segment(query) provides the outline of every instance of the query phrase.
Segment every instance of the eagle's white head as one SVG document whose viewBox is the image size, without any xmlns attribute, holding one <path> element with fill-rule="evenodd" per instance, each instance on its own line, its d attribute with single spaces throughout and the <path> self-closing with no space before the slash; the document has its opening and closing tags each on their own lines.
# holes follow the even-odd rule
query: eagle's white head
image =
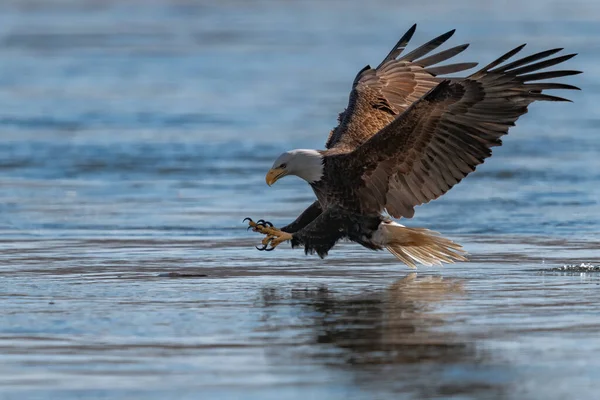
<svg viewBox="0 0 600 400">
<path fill-rule="evenodd" d="M 281 154 L 275 161 L 272 167 L 268 172 L 266 176 L 266 183 L 270 186 L 282 177 L 289 175 L 295 175 L 303 179 L 309 183 L 313 183 L 320 180 L 323 175 L 323 158 L 320 152 L 316 150 L 304 149 L 296 149 Z"/>
</svg>

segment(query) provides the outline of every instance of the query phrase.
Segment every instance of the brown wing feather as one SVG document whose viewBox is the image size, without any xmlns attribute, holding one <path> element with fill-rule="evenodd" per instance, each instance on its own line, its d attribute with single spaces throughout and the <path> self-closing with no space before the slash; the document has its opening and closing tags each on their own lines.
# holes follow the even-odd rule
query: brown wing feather
<svg viewBox="0 0 600 400">
<path fill-rule="evenodd" d="M 467 48 L 468 44 L 457 46 L 423 58 L 448 40 L 454 34 L 453 30 L 435 38 L 402 57 L 398 58 L 408 44 L 416 29 L 414 24 L 402 37 L 378 67 L 373 69 L 368 66 L 359 72 L 353 83 L 347 108 L 338 117 L 338 126 L 331 131 L 326 144 L 327 149 L 335 148 L 350 150 L 361 144 L 391 122 L 400 114 L 442 80 L 437 75 L 458 72 L 474 67 L 477 63 L 463 63 L 434 66 L 457 55 Z"/>
<path fill-rule="evenodd" d="M 573 75 L 581 72 L 565 70 L 545 72 L 536 72 L 541 69 L 569 59 L 575 55 L 563 56 L 530 64 L 556 52 L 552 50 L 519 60 L 505 66 L 493 69 L 517 53 L 523 47 L 519 47 L 496 60 L 483 69 L 465 79 L 444 81 L 413 105 L 393 122 L 348 155 L 346 162 L 360 163 L 363 186 L 358 189 L 362 212 L 382 212 L 385 208 L 389 214 L 397 218 L 414 216 L 414 207 L 439 197 L 470 173 L 490 155 L 492 147 L 501 145 L 501 138 L 522 114 L 526 114 L 528 105 L 536 100 L 559 101 L 569 101 L 563 98 L 544 94 L 543 89 L 579 89 L 574 86 L 556 83 L 529 82 L 554 77 Z"/>
</svg>

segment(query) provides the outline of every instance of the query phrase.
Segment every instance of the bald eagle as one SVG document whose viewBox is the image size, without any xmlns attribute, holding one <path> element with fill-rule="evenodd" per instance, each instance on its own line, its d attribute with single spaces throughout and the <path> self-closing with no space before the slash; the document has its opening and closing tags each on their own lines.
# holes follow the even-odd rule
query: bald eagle
<svg viewBox="0 0 600 400">
<path fill-rule="evenodd" d="M 284 176 L 295 175 L 309 183 L 317 198 L 296 220 L 280 229 L 264 219 L 256 222 L 249 218 L 249 228 L 266 235 L 259 250 L 272 250 L 283 241 L 291 241 L 292 247 L 303 246 L 307 254 L 317 253 L 322 259 L 338 241 L 345 238 L 374 250 L 386 248 L 401 261 L 414 269 L 416 263 L 428 265 L 467 260 L 461 246 L 426 229 L 404 227 L 391 219 L 414 217 L 414 207 L 439 198 L 492 155 L 491 148 L 502 144 L 501 139 L 534 101 L 570 101 L 542 92 L 549 89 L 580 89 L 572 85 L 538 81 L 577 74 L 581 71 L 563 70 L 538 71 L 563 62 L 575 56 L 571 54 L 549 58 L 562 49 L 551 49 L 506 63 L 526 45 L 517 47 L 465 78 L 445 78 L 439 76 L 473 68 L 477 63 L 439 64 L 464 51 L 466 44 L 428 55 L 451 37 L 454 29 L 400 57 L 417 28 L 413 25 L 375 69 L 367 66 L 360 71 L 353 82 L 347 107 L 338 117 L 338 125 L 331 131 L 324 150 L 296 149 L 284 153 L 277 158 L 265 178 L 269 186 Z"/>
</svg>

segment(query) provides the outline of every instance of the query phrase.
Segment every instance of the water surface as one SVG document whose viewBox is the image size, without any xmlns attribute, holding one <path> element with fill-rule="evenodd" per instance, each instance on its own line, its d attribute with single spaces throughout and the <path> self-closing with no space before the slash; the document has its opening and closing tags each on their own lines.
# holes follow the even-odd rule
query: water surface
<svg viewBox="0 0 600 400">
<path fill-rule="evenodd" d="M 376 1 L 317 2 L 247 1 L 12 1 L 0 4 L 0 278 L 0 398 L 113 398 L 368 399 L 389 398 L 532 399 L 595 398 L 600 389 L 597 373 L 600 362 L 600 275 L 575 269 L 554 270 L 566 264 L 599 263 L 600 183 L 599 94 L 600 6 L 592 1 L 508 1 L 493 7 L 477 1 L 434 2 Z M 352 244 L 339 244 L 325 261 L 283 246 L 270 254 L 253 250 L 259 236 L 244 230 L 243 217 L 267 218 L 281 226 L 314 200 L 305 183 L 289 178 L 268 189 L 264 174 L 279 153 L 294 147 L 321 148 L 344 104 L 353 77 L 367 63 L 376 65 L 405 30 L 418 21 L 414 45 L 457 27 L 451 44 L 472 43 L 460 60 L 485 62 L 526 41 L 528 54 L 557 46 L 579 54 L 568 66 L 586 73 L 564 80 L 585 90 L 568 94 L 575 104 L 534 104 L 484 166 L 441 199 L 419 208 L 409 225 L 432 228 L 465 245 L 472 261 L 441 268 L 420 268 L 416 276 L 384 252 L 371 252 Z"/>
</svg>

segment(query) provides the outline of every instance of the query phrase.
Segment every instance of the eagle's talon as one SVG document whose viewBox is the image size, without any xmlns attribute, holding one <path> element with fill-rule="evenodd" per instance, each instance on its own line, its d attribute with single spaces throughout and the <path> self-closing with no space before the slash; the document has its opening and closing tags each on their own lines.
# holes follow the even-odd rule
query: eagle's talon
<svg viewBox="0 0 600 400">
<path fill-rule="evenodd" d="M 253 229 L 251 230 L 257 231 L 256 227 L 259 226 L 263 226 L 259 223 L 255 222 L 250 218 L 248 217 L 244 219 L 243 222 L 248 221 L 248 226 L 247 230 Z M 258 222 L 262 221 L 263 220 L 259 220 Z"/>
<path fill-rule="evenodd" d="M 284 232 L 274 227 L 274 226 L 271 222 L 261 219 L 255 222 L 250 218 L 246 218 L 244 221 L 248 220 L 249 225 L 248 229 L 251 229 L 256 232 L 266 235 L 261 242 L 261 246 L 255 246 L 258 251 L 272 251 L 281 243 L 292 239 L 292 235 L 290 233 Z"/>
<path fill-rule="evenodd" d="M 247 229 L 248 230 L 252 229 L 253 231 L 265 234 L 269 234 L 264 230 L 267 229 L 273 229 L 276 231 L 278 231 L 271 222 L 261 219 L 255 222 L 250 218 L 248 217 L 243 220 L 243 222 L 248 221 L 248 225 L 249 225 Z"/>
<path fill-rule="evenodd" d="M 262 241 L 261 243 L 265 246 L 267 246 L 275 237 L 272 235 L 267 235 Z"/>
<path fill-rule="evenodd" d="M 261 219 L 257 221 L 256 224 L 263 227 L 272 227 L 274 226 L 271 222 Z"/>
</svg>

